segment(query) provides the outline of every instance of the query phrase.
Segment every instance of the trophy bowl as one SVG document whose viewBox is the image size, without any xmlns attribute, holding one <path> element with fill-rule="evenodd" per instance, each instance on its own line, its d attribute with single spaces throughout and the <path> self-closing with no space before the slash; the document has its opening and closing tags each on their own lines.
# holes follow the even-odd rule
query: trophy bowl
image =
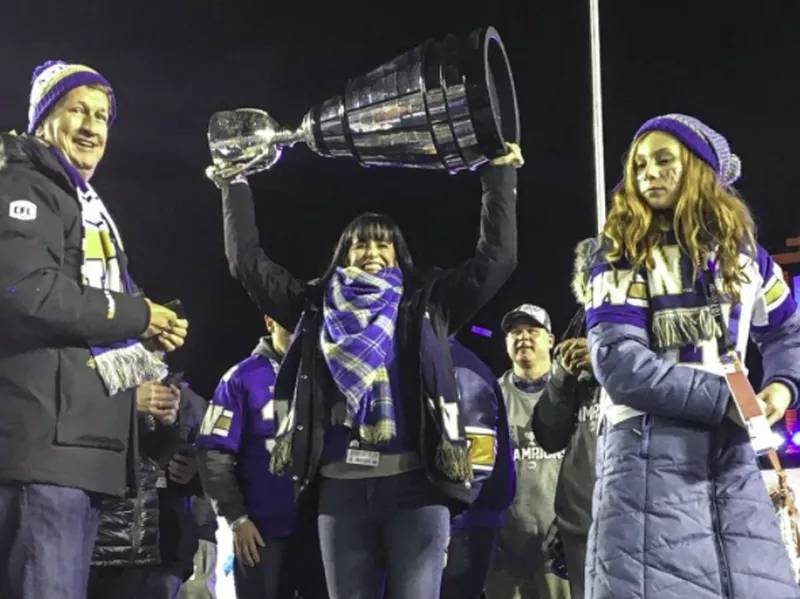
<svg viewBox="0 0 800 599">
<path fill-rule="evenodd" d="M 282 147 L 274 142 L 276 132 L 281 128 L 265 111 L 252 108 L 243 108 L 235 110 L 220 111 L 213 114 L 209 124 L 208 136 L 214 174 L 223 179 L 228 179 L 240 173 L 253 174 L 267 169 L 277 162 L 282 153 Z"/>
<path fill-rule="evenodd" d="M 268 169 L 280 159 L 282 148 L 301 142 L 323 157 L 352 159 L 364 166 L 386 166 L 443 170 L 452 174 L 465 170 L 473 170 L 488 161 L 507 153 L 506 142 L 520 143 L 520 127 L 517 97 L 509 59 L 499 34 L 494 27 L 484 27 L 462 37 L 448 35 L 442 40 L 429 40 L 364 75 L 348 80 L 342 93 L 311 107 L 296 130 L 283 129 L 264 111 L 248 108 L 214 113 L 208 133 L 215 175 L 225 179 L 243 172 L 247 175 Z"/>
</svg>

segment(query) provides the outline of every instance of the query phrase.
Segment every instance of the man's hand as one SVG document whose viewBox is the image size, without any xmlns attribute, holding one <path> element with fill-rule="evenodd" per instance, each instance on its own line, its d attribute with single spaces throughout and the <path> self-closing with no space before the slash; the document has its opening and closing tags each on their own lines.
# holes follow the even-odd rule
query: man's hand
<svg viewBox="0 0 800 599">
<path fill-rule="evenodd" d="M 168 353 L 184 345 L 188 330 L 188 321 L 185 319 L 177 319 L 173 327 L 166 331 L 159 333 L 155 339 L 162 349 Z"/>
<path fill-rule="evenodd" d="M 178 318 L 176 313 L 168 308 L 159 304 L 156 304 L 145 298 L 150 308 L 150 322 L 146 331 L 142 336 L 142 339 L 155 341 L 164 351 L 171 352 L 183 345 L 188 331 L 188 320 Z"/>
<path fill-rule="evenodd" d="M 233 532 L 233 542 L 235 555 L 247 565 L 251 567 L 260 562 L 258 547 L 265 547 L 264 541 L 256 527 L 250 520 L 244 520 Z"/>
<path fill-rule="evenodd" d="M 136 395 L 137 409 L 139 412 L 153 415 L 160 423 L 167 425 L 171 425 L 176 421 L 180 397 L 180 390 L 176 387 L 169 387 L 155 381 L 141 384 L 136 390 Z"/>
<path fill-rule="evenodd" d="M 586 338 L 572 338 L 563 341 L 555 348 L 555 356 L 559 361 L 561 365 L 568 374 L 575 376 L 584 370 L 591 371 L 591 363 L 590 354 Z"/>
<path fill-rule="evenodd" d="M 163 305 L 157 304 L 146 298 L 145 299 L 150 309 L 150 319 L 146 330 L 142 337 L 144 339 L 148 339 L 157 335 L 163 332 L 168 331 L 174 326 L 178 318 L 176 313 Z"/>
<path fill-rule="evenodd" d="M 777 381 L 770 384 L 757 394 L 757 399 L 761 402 L 761 406 L 768 421 L 771 426 L 780 420 L 791 403 L 792 399 L 792 394 L 790 388 L 782 382 Z"/>
<path fill-rule="evenodd" d="M 500 166 L 510 165 L 516 168 L 519 168 L 524 165 L 524 159 L 519 145 L 512 142 L 506 142 L 506 145 L 509 151 L 506 155 L 495 158 L 491 161 L 493 165 Z"/>
<path fill-rule="evenodd" d="M 197 473 L 197 462 L 194 455 L 189 455 L 186 451 L 176 453 L 171 459 L 167 468 L 167 472 L 169 479 L 176 483 L 185 485 L 191 481 Z"/>
</svg>

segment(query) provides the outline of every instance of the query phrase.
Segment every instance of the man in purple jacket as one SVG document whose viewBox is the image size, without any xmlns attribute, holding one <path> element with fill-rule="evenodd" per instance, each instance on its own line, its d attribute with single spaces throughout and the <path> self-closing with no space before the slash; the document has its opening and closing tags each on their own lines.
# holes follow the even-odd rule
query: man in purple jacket
<svg viewBox="0 0 800 599">
<path fill-rule="evenodd" d="M 267 316 L 265 322 L 270 335 L 261 338 L 252 355 L 235 366 L 224 375 L 209 405 L 198 440 L 198 463 L 206 492 L 215 504 L 218 513 L 227 520 L 233 533 L 235 558 L 234 580 L 238 599 L 291 599 L 298 590 L 304 599 L 327 598 L 327 594 L 314 519 L 301 519 L 295 507 L 294 492 L 291 479 L 269 473 L 270 452 L 276 434 L 275 411 L 273 396 L 275 379 L 280 362 L 289 346 L 291 333 Z"/>
</svg>

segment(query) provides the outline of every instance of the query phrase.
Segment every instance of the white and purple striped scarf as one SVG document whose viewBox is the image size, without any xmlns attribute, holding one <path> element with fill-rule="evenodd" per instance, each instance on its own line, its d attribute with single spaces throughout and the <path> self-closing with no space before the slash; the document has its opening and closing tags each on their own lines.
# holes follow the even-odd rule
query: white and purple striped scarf
<svg viewBox="0 0 800 599">
<path fill-rule="evenodd" d="M 340 268 L 335 272 L 325 293 L 323 303 L 323 324 L 320 335 L 321 349 L 334 381 L 345 399 L 332 408 L 333 425 L 342 424 L 357 431 L 360 439 L 371 445 L 389 442 L 396 437 L 395 408 L 386 364 L 387 356 L 393 355 L 394 336 L 400 300 L 403 292 L 402 272 L 397 268 L 384 269 L 374 275 L 355 267 Z"/>
<path fill-rule="evenodd" d="M 108 318 L 114 318 L 113 293 L 134 294 L 134 286 L 121 260 L 124 250 L 117 227 L 100 197 L 56 148 L 50 147 L 52 151 L 59 160 L 74 183 L 81 208 L 83 239 L 83 263 L 81 271 L 84 286 L 104 290 L 108 301 Z M 148 350 L 137 339 L 126 339 L 104 346 L 90 346 L 94 365 L 110 396 L 131 389 L 146 382 L 163 379 L 168 374 L 168 368 L 158 353 Z"/>
</svg>

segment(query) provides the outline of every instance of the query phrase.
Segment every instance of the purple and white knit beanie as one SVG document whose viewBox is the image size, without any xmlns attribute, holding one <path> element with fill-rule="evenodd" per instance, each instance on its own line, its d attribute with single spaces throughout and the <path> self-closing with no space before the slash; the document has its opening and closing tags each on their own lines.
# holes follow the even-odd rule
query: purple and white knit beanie
<svg viewBox="0 0 800 599">
<path fill-rule="evenodd" d="M 695 118 L 681 114 L 674 113 L 655 117 L 647 121 L 639 128 L 634 137 L 634 141 L 645 133 L 652 131 L 660 131 L 673 135 L 714 170 L 723 186 L 728 187 L 741 177 L 741 162 L 738 156 L 732 153 L 726 138 L 716 131 Z"/>
<path fill-rule="evenodd" d="M 35 69 L 32 76 L 28 118 L 29 122 L 27 130 L 28 134 L 33 134 L 48 112 L 67 94 L 73 89 L 86 85 L 99 84 L 109 88 L 110 110 L 108 125 L 111 125 L 116 117 L 117 109 L 115 96 L 109 82 L 95 70 L 85 65 L 71 64 L 58 60 L 46 62 Z"/>
</svg>

